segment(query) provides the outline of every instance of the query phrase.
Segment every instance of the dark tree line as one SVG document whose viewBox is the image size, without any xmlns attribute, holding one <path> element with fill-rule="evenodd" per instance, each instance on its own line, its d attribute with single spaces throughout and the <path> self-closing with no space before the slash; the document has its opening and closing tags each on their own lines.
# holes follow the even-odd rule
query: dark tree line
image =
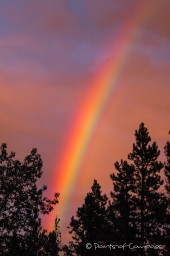
<svg viewBox="0 0 170 256">
<path fill-rule="evenodd" d="M 61 245 L 61 234 L 59 228 L 59 223 L 60 219 L 56 218 L 54 230 L 48 234 L 47 231 L 42 229 L 40 214 L 48 214 L 58 202 L 59 193 L 56 193 L 53 200 L 44 197 L 43 192 L 48 188 L 44 186 L 39 190 L 36 184 L 38 179 L 42 177 L 42 161 L 40 156 L 34 148 L 30 155 L 26 157 L 23 163 L 14 159 L 15 153 L 8 155 L 6 149 L 6 144 L 2 144 L 0 151 L 0 255 L 47 255 L 51 256 L 58 255 L 61 250 L 65 256 L 81 256 L 138 255 L 170 255 L 170 142 L 166 143 L 164 150 L 167 162 L 163 163 L 158 160 L 160 152 L 156 143 L 152 143 L 147 129 L 142 122 L 135 132 L 135 142 L 133 145 L 132 152 L 127 156 L 128 160 L 121 160 L 115 163 L 115 172 L 110 175 L 111 180 L 113 184 L 113 190 L 110 194 L 110 200 L 106 195 L 102 193 L 100 184 L 95 179 L 91 188 L 91 192 L 87 193 L 82 206 L 77 209 L 76 217 L 72 217 L 68 228 L 72 238 L 68 245 Z"/>
<path fill-rule="evenodd" d="M 132 151 L 128 156 L 128 161 L 123 160 L 115 163 L 116 172 L 112 173 L 110 177 L 113 183 L 113 190 L 109 201 L 107 196 L 102 194 L 100 186 L 95 179 L 92 188 L 92 192 L 87 194 L 83 206 L 77 210 L 76 217 L 72 217 L 69 228 L 72 235 L 72 240 L 65 249 L 65 255 L 131 255 L 170 255 L 170 163 L 170 142 L 167 143 L 164 149 L 165 155 L 167 159 L 166 163 L 161 163 L 158 159 L 160 152 L 156 143 L 152 143 L 147 129 L 142 122 L 135 132 L 135 142 L 133 145 Z M 164 177 L 161 176 L 160 171 L 164 169 Z M 109 244 L 118 245 L 110 249 Z M 87 248 L 87 243 L 91 245 L 91 249 Z M 146 248 L 147 244 L 154 248 Z M 122 245 L 125 245 L 123 250 Z"/>
</svg>

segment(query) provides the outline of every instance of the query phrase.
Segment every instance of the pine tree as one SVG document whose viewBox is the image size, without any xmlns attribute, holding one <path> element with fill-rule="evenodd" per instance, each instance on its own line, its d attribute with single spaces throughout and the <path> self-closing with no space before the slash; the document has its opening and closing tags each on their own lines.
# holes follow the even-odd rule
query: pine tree
<svg viewBox="0 0 170 256">
<path fill-rule="evenodd" d="M 141 246 L 148 244 L 156 244 L 161 241 L 163 234 L 162 235 L 163 224 L 162 222 L 165 216 L 166 206 L 166 200 L 164 194 L 159 192 L 159 190 L 163 184 L 163 180 L 162 180 L 160 175 L 160 171 L 163 167 L 162 163 L 157 161 L 160 154 L 158 147 L 155 142 L 149 145 L 151 139 L 148 132 L 143 123 L 141 123 L 138 132 L 136 129 L 135 134 L 136 142 L 133 146 L 133 151 L 128 155 L 128 159 L 132 160 L 135 171 L 135 182 L 136 192 L 135 190 L 136 197 L 135 210 L 136 216 L 134 220 L 137 228 L 136 230 L 139 241 Z M 145 254 L 143 248 L 140 253 L 143 255 Z M 152 251 L 152 255 L 154 255 L 153 250 Z"/>
<path fill-rule="evenodd" d="M 113 200 L 111 210 L 112 208 L 113 221 L 112 219 L 113 225 L 113 232 L 114 244 L 121 245 L 125 244 L 129 244 L 135 241 L 135 229 L 133 219 L 134 221 L 134 211 L 135 197 L 134 199 L 135 188 L 134 183 L 135 185 L 135 170 L 133 165 L 129 165 L 126 161 L 121 160 L 121 162 L 116 162 L 115 165 L 117 172 L 116 174 L 111 174 L 110 176 L 113 182 L 113 192 L 111 192 L 111 196 Z M 133 255 L 133 252 L 126 246 L 124 250 L 116 249 L 114 255 Z M 136 256 L 136 251 L 135 254 Z"/>
<path fill-rule="evenodd" d="M 151 139 L 148 132 L 143 123 L 141 123 L 138 130 L 135 131 L 135 135 L 136 143 L 134 143 L 132 153 L 128 154 L 128 159 L 132 161 L 131 164 L 126 161 L 121 160 L 121 163 L 116 162 L 115 167 L 118 173 L 110 175 L 114 185 L 114 189 L 111 195 L 113 199 L 112 207 L 113 215 L 115 219 L 113 223 L 114 227 L 114 233 L 116 231 L 115 242 L 120 244 L 124 243 L 128 244 L 131 243 L 142 247 L 142 249 L 128 250 L 127 246 L 125 251 L 121 251 L 119 249 L 118 255 L 144 255 L 160 255 L 160 251 L 152 249 L 146 252 L 143 248 L 144 245 L 159 245 L 164 243 L 164 223 L 166 214 L 167 202 L 164 194 L 159 191 L 163 183 L 160 172 L 163 167 L 163 163 L 157 161 L 160 154 L 160 152 L 155 142 L 150 145 Z"/>
<path fill-rule="evenodd" d="M 45 251 L 43 255 L 58 256 L 60 251 L 61 251 L 61 234 L 59 225 L 60 219 L 56 217 L 55 222 L 55 227 L 53 231 L 49 233 L 46 237 L 46 240 L 44 242 L 44 246 L 43 246 Z"/>
<path fill-rule="evenodd" d="M 88 193 L 86 197 L 85 196 L 85 201 L 81 208 L 78 208 L 76 216 L 77 218 L 72 217 L 70 224 L 70 232 L 72 235 L 73 240 L 70 244 L 70 250 L 66 248 L 69 253 L 68 255 L 75 255 L 82 255 L 80 256 L 86 255 L 90 256 L 101 255 L 107 255 L 109 249 L 104 249 L 106 250 L 94 248 L 94 243 L 102 245 L 108 243 L 108 238 L 107 236 L 108 232 L 107 209 L 107 205 L 108 199 L 106 195 L 101 195 L 101 188 L 95 179 L 92 188 L 92 192 Z M 92 244 L 92 248 L 90 249 L 87 248 L 88 244 Z"/>
</svg>

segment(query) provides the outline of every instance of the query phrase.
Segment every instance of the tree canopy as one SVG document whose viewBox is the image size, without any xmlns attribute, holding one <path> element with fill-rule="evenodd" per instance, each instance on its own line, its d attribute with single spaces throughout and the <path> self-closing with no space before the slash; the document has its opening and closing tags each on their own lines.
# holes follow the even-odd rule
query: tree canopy
<svg viewBox="0 0 170 256">
<path fill-rule="evenodd" d="M 165 147 L 165 154 L 168 162 L 164 163 L 158 160 L 160 153 L 156 142 L 151 143 L 151 138 L 147 129 L 143 123 L 141 123 L 138 130 L 135 131 L 135 142 L 133 145 L 132 152 L 127 155 L 128 160 L 122 160 L 115 162 L 115 170 L 110 176 L 113 183 L 113 189 L 110 201 L 106 196 L 101 196 L 101 188 L 96 179 L 92 187 L 92 192 L 87 194 L 84 204 L 77 211 L 76 218 L 72 217 L 70 225 L 73 241 L 70 242 L 66 255 L 157 255 L 168 255 L 169 251 L 170 231 L 170 210 L 169 205 L 170 185 L 170 144 L 168 141 Z M 95 244 L 105 246 L 105 251 L 101 250 L 95 250 Z M 164 183 L 163 172 L 161 172 L 165 168 L 166 183 Z M 108 250 L 110 244 L 115 245 L 115 249 Z M 87 243 L 91 245 L 91 249 L 85 247 Z M 128 247 L 131 244 L 134 248 Z M 165 184 L 165 192 L 163 189 Z M 123 249 L 123 243 L 125 246 Z"/>
<path fill-rule="evenodd" d="M 160 151 L 157 146 L 156 142 L 151 142 L 151 138 L 147 129 L 142 122 L 135 132 L 135 142 L 132 147 L 132 152 L 128 154 L 126 160 L 116 161 L 114 165 L 115 168 L 110 175 L 111 180 L 113 184 L 113 189 L 110 193 L 110 199 L 106 194 L 102 194 L 101 186 L 95 178 L 90 192 L 85 196 L 84 203 L 77 210 L 76 217 L 72 216 L 69 227 L 69 233 L 73 236 L 68 245 L 62 245 L 60 227 L 59 228 L 60 218 L 56 217 L 53 231 L 49 233 L 42 228 L 40 215 L 50 213 L 58 202 L 59 193 L 55 193 L 53 200 L 47 198 L 43 194 L 47 187 L 38 188 L 37 181 L 41 178 L 43 165 L 41 157 L 34 147 L 29 155 L 21 162 L 15 159 L 15 153 L 7 154 L 7 146 L 4 142 L 0 148 L 0 255 L 13 256 L 17 255 L 36 256 L 40 255 L 47 256 L 58 256 L 62 250 L 65 256 L 98 256 L 102 255 L 109 256 L 111 255 L 118 256 L 136 255 L 143 256 L 169 255 L 170 249 L 170 142 L 167 142 L 164 148 L 164 152 L 166 159 L 165 163 L 159 161 Z"/>
<path fill-rule="evenodd" d="M 99 250 L 97 252 L 93 246 L 87 253 L 87 244 L 92 245 L 95 243 L 99 243 L 100 245 L 103 241 L 107 242 L 107 233 L 108 231 L 106 215 L 107 215 L 106 207 L 108 200 L 107 196 L 101 194 L 101 188 L 97 181 L 98 180 L 94 180 L 93 186 L 91 188 L 92 191 L 86 195 L 83 206 L 78 208 L 76 216 L 77 218 L 72 217 L 69 228 L 70 228 L 70 233 L 72 234 L 73 242 L 70 243 L 70 247 L 74 248 L 73 252 L 77 255 L 101 255 Z"/>
<path fill-rule="evenodd" d="M 12 152 L 9 156 L 7 152 L 7 145 L 3 143 L 0 149 L 0 246 L 1 252 L 7 255 L 31 255 L 36 255 L 42 250 L 43 238 L 46 232 L 42 231 L 40 214 L 46 214 L 50 213 L 58 202 L 59 193 L 55 193 L 53 201 L 43 196 L 43 192 L 47 189 L 46 185 L 39 189 L 37 187 L 37 180 L 41 178 L 42 174 L 42 160 L 36 149 L 32 149 L 31 154 L 25 157 L 23 163 L 14 159 L 16 153 Z"/>
</svg>

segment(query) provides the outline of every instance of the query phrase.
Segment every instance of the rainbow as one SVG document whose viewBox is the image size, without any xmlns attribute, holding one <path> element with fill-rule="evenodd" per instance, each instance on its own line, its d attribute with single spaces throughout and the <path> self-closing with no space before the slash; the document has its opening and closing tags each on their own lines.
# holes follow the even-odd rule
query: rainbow
<svg viewBox="0 0 170 256">
<path fill-rule="evenodd" d="M 61 230 L 62 228 L 62 220 L 66 214 L 68 202 L 81 166 L 82 161 L 90 141 L 99 122 L 103 112 L 107 106 L 107 103 L 114 97 L 111 97 L 114 93 L 121 74 L 128 60 L 130 53 L 130 45 L 133 41 L 136 30 L 144 24 L 147 20 L 147 18 L 151 11 L 152 4 L 148 4 L 148 1 L 141 1 L 134 7 L 133 14 L 127 21 L 122 21 L 125 25 L 117 35 L 113 41 L 109 52 L 111 53 L 109 58 L 105 60 L 98 71 L 97 76 L 93 79 L 85 96 L 81 107 L 74 121 L 68 137 L 66 139 L 65 146 L 58 163 L 55 168 L 54 184 L 56 189 L 60 194 L 59 202 L 59 207 L 56 214 L 61 218 Z M 49 224 L 53 225 L 54 222 Z"/>
</svg>

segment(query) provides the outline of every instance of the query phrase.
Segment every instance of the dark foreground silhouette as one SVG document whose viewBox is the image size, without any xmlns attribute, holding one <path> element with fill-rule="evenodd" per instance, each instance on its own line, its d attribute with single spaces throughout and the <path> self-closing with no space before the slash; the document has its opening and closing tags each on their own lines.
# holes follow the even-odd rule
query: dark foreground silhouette
<svg viewBox="0 0 170 256">
<path fill-rule="evenodd" d="M 43 255 L 58 255 L 62 251 L 65 256 L 78 255 L 83 256 L 132 255 L 169 255 L 170 251 L 170 208 L 169 204 L 170 196 L 170 142 L 166 143 L 164 150 L 167 162 L 163 163 L 158 160 L 160 152 L 156 143 L 152 143 L 147 129 L 142 122 L 135 132 L 135 142 L 127 161 L 122 160 L 115 163 L 115 167 L 116 171 L 110 175 L 111 180 L 113 183 L 113 190 L 110 194 L 110 200 L 106 195 L 102 193 L 100 185 L 95 179 L 90 191 L 86 196 L 83 205 L 76 211 L 76 217 L 72 217 L 68 228 L 72 238 L 68 245 L 62 245 L 59 224 L 60 219 L 56 217 L 54 231 L 48 234 L 47 231 L 42 229 L 40 214 L 48 214 L 58 202 L 58 193 L 55 194 L 53 200 L 44 197 L 43 192 L 48 188 L 45 186 L 38 190 L 36 183 L 38 179 L 42 177 L 42 161 L 40 156 L 34 148 L 30 155 L 26 157 L 23 163 L 14 159 L 15 153 L 8 155 L 6 149 L 6 144 L 2 144 L 0 154 L 0 255 L 28 255 L 32 256 Z"/>
</svg>

